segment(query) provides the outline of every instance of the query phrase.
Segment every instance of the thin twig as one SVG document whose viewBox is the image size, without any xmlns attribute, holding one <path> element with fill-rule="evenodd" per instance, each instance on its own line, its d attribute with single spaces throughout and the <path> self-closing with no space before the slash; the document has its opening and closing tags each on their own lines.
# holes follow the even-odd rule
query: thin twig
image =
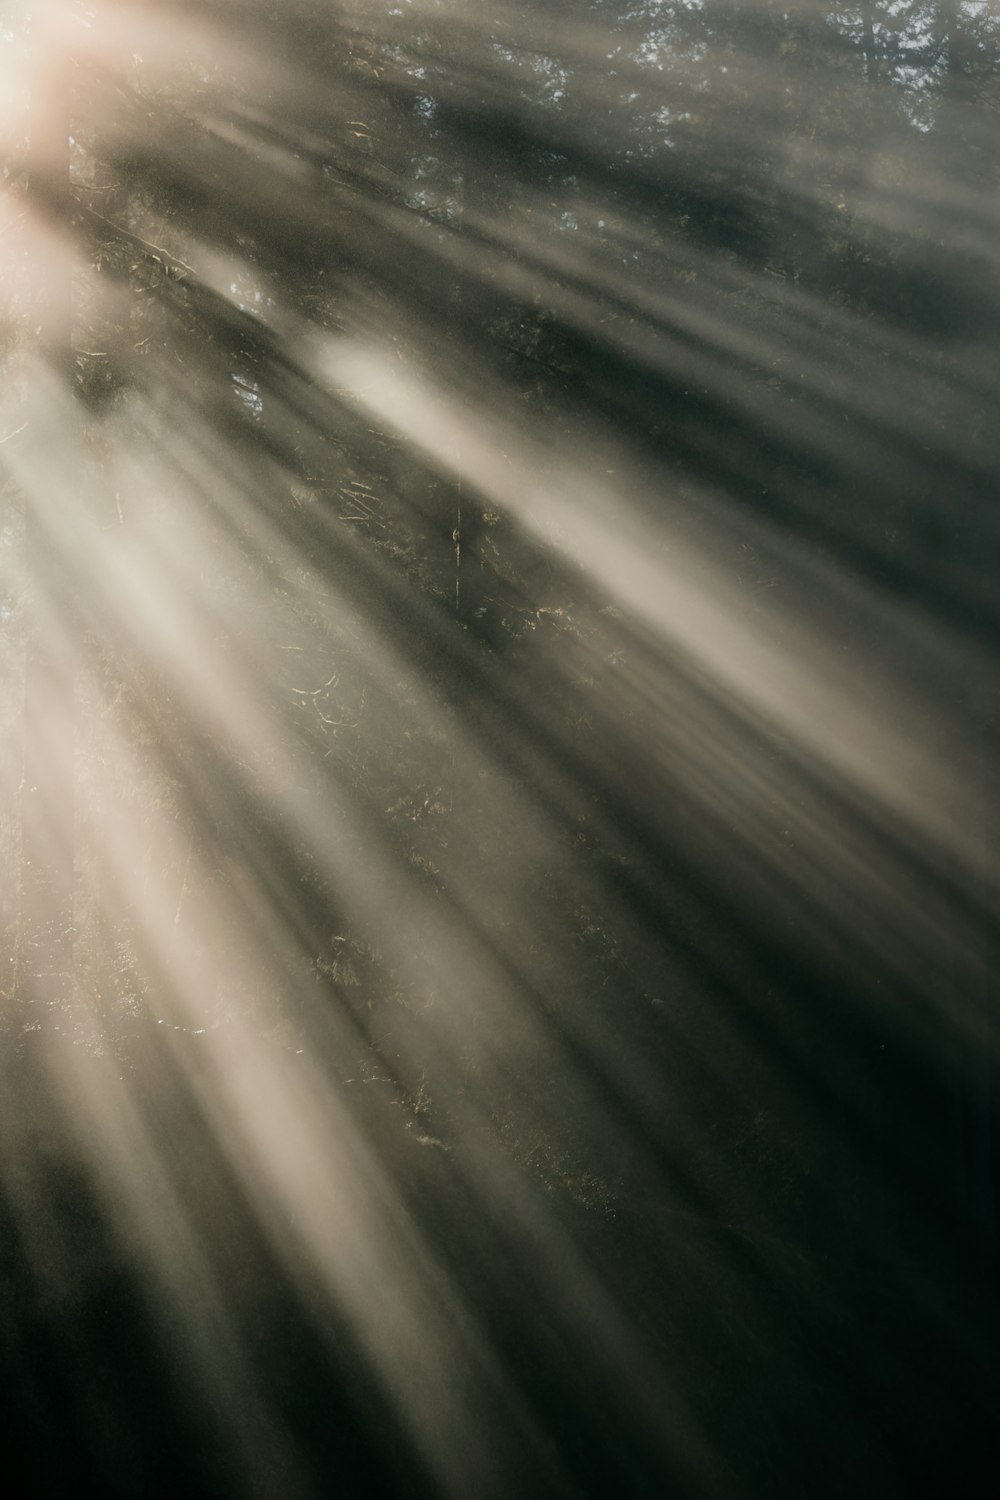
<svg viewBox="0 0 1000 1500">
<path fill-rule="evenodd" d="M 182 271 L 192 276 L 198 276 L 194 269 L 162 247 L 156 245 L 109 219 L 95 209 L 83 204 L 78 204 L 85 218 L 94 219 L 110 228 L 117 236 L 138 247 L 177 271 Z"/>
</svg>

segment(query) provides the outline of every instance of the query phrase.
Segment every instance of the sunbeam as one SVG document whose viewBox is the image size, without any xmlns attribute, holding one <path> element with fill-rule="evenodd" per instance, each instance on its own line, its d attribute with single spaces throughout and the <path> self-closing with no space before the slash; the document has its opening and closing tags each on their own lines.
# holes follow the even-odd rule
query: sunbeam
<svg viewBox="0 0 1000 1500">
<path fill-rule="evenodd" d="M 629 3 L 307 0 L 25 0 L 0 7 L 0 924 L 0 1226 L 10 1494 L 463 1500 L 598 1498 L 971 1495 L 995 1452 L 997 1033 L 992 1019 L 997 895 L 997 140 L 1000 15 L 992 1 L 639 0 Z"/>
</svg>

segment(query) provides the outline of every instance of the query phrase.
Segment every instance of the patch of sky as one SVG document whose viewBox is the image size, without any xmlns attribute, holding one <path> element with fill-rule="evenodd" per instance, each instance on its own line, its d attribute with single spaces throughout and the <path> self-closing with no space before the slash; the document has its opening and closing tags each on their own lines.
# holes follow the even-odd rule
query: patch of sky
<svg viewBox="0 0 1000 1500">
<path fill-rule="evenodd" d="M 263 410 L 263 401 L 259 393 L 259 388 L 256 382 L 248 382 L 238 376 L 234 376 L 233 381 L 236 394 L 243 403 L 254 415 L 259 416 Z"/>
</svg>

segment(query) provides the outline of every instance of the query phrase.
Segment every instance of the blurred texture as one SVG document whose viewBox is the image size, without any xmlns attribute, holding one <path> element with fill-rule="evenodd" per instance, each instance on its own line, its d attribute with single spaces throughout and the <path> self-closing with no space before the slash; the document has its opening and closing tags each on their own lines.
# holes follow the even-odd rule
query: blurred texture
<svg viewBox="0 0 1000 1500">
<path fill-rule="evenodd" d="M 476 1499 L 965 1495 L 996 1458 L 998 624 L 1000 16 L 992 0 L 689 0 L 365 3 L 361 0 L 28 0 L 0 5 L 0 962 L 0 1342 L 11 1494 Z"/>
</svg>

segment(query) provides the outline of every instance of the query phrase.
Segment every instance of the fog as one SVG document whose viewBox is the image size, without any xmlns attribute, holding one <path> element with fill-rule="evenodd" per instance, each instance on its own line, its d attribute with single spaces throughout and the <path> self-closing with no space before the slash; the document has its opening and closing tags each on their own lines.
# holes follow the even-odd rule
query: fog
<svg viewBox="0 0 1000 1500">
<path fill-rule="evenodd" d="M 0 7 L 0 931 L 0 1211 L 8 1461 L 16 1495 L 599 1497 L 967 1494 L 995 1448 L 997 732 L 997 10 L 981 0 L 885 0 L 852 8 L 746 0 L 518 5 L 38 0 Z"/>
</svg>

